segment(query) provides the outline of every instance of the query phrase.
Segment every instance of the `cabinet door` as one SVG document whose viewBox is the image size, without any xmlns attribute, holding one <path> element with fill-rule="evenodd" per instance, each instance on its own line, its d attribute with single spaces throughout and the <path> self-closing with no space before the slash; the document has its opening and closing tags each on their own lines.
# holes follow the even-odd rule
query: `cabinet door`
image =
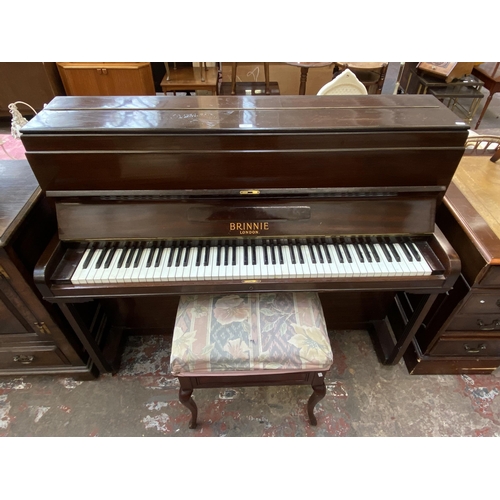
<svg viewBox="0 0 500 500">
<path fill-rule="evenodd" d="M 9 338 L 12 334 L 18 339 L 27 339 L 44 338 L 44 323 L 39 321 L 33 314 L 27 305 L 10 285 L 7 279 L 0 275 L 0 341 L 12 340 Z"/>
</svg>

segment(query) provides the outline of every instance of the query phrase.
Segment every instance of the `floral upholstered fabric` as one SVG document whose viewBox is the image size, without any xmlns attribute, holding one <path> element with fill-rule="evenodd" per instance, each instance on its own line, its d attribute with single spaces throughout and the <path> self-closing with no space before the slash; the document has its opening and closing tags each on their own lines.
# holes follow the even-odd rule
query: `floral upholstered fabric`
<svg viewBox="0 0 500 500">
<path fill-rule="evenodd" d="M 270 370 L 285 372 L 328 370 L 332 363 L 333 358 L 321 304 L 317 293 L 276 292 L 266 293 L 219 295 L 194 295 L 181 297 L 177 313 L 172 346 L 171 369 L 174 375 L 182 376 L 236 372 L 236 374 L 263 372 Z"/>
</svg>

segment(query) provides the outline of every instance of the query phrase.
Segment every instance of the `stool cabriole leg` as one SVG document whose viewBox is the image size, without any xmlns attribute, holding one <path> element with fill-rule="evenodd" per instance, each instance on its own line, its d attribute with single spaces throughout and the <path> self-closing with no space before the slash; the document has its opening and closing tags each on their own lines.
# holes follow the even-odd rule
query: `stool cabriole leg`
<svg viewBox="0 0 500 500">
<path fill-rule="evenodd" d="M 193 389 L 186 389 L 181 387 L 179 390 L 179 401 L 186 407 L 191 411 L 192 417 L 189 423 L 189 429 L 195 429 L 197 425 L 197 407 L 194 401 L 191 396 L 193 392 Z"/>
<path fill-rule="evenodd" d="M 317 403 L 325 397 L 326 393 L 326 388 L 323 373 L 320 372 L 315 374 L 311 385 L 314 392 L 310 397 L 308 401 L 307 408 L 309 419 L 312 426 L 317 426 L 317 420 L 314 414 L 314 408 Z"/>
</svg>

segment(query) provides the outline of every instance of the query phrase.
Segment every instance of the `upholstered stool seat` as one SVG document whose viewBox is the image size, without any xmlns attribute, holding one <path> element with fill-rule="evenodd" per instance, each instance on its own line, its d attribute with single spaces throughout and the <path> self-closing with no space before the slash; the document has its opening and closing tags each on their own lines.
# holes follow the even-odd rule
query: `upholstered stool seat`
<svg viewBox="0 0 500 500">
<path fill-rule="evenodd" d="M 323 398 L 325 393 L 324 376 L 332 364 L 333 357 L 320 300 L 316 293 L 275 292 L 247 294 L 182 296 L 178 308 L 173 337 L 171 359 L 171 371 L 180 380 L 179 400 L 192 411 L 191 428 L 196 427 L 197 409 L 191 397 L 194 388 L 237 386 L 310 384 L 314 391 L 308 403 L 308 412 L 311 423 L 316 425 L 313 409 L 316 403 Z"/>
</svg>

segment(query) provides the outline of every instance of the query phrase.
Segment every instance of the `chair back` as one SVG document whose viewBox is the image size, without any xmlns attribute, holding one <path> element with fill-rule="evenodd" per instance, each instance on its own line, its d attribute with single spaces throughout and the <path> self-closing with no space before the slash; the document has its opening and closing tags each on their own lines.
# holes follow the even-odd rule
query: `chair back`
<svg viewBox="0 0 500 500">
<path fill-rule="evenodd" d="M 332 80 L 326 84 L 318 91 L 317 95 L 367 95 L 368 93 L 366 87 L 362 84 L 351 70 L 346 69 Z"/>
<path fill-rule="evenodd" d="M 336 64 L 340 70 L 350 69 L 364 85 L 366 87 L 369 94 L 379 94 L 381 93 L 388 66 L 388 62 L 337 62 Z"/>
</svg>

